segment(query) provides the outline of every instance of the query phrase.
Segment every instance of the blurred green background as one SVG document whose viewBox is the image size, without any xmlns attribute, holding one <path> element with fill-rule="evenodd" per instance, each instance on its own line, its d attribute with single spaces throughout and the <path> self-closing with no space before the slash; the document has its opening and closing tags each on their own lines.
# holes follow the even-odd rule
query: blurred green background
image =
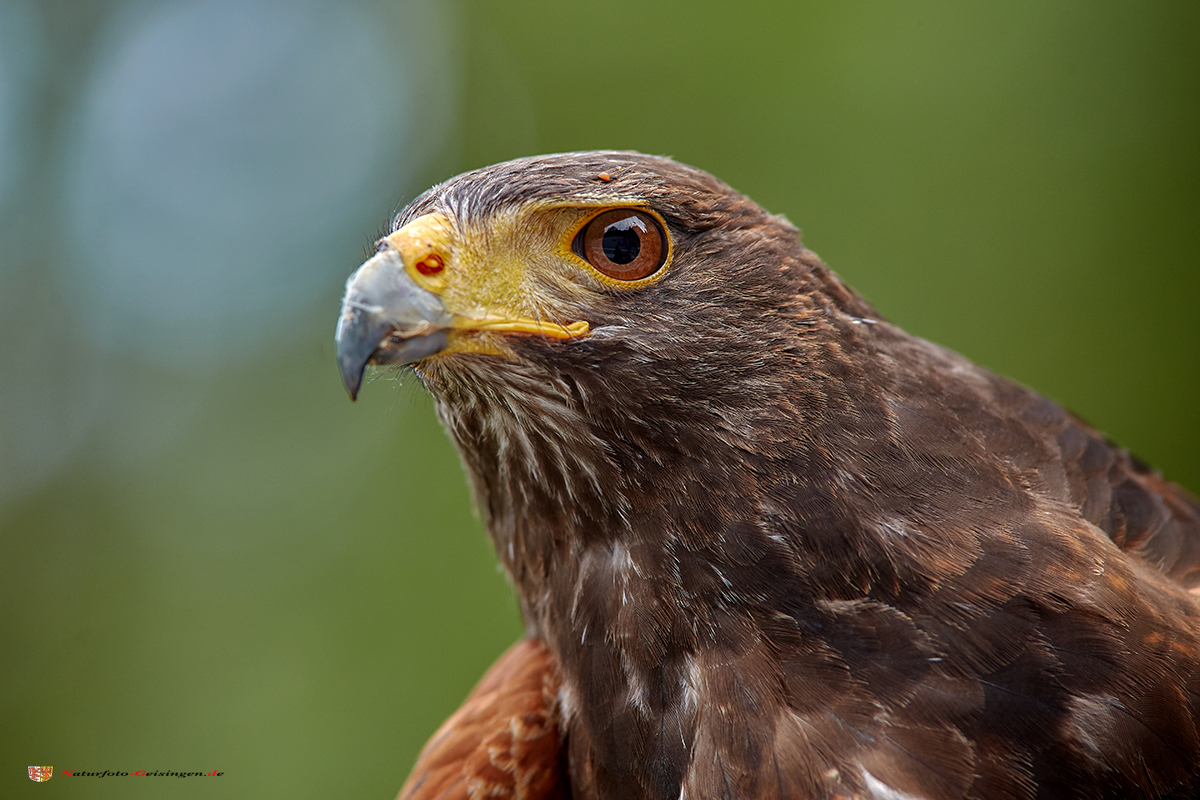
<svg viewBox="0 0 1200 800">
<path fill-rule="evenodd" d="M 384 2 L 5 0 L 0 7 L 0 589 L 3 594 L 0 724 L 4 797 L 392 797 L 422 743 L 520 629 L 517 609 L 470 504 L 456 457 L 413 380 L 377 377 L 351 405 L 336 375 L 332 334 L 343 282 L 394 211 L 426 186 L 464 170 L 531 153 L 619 147 L 670 155 L 708 170 L 804 228 L 806 242 L 893 320 L 1061 400 L 1181 483 L 1200 489 L 1200 257 L 1200 3 L 898 3 Z M 88 770 L 223 770 L 221 779 L 61 779 L 35 788 L 24 773 L 29 764 Z"/>
</svg>

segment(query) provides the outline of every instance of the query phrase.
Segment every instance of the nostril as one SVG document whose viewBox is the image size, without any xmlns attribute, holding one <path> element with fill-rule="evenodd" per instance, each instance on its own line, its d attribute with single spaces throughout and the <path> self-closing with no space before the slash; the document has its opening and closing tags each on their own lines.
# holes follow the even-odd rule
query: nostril
<svg viewBox="0 0 1200 800">
<path fill-rule="evenodd" d="M 444 269 L 445 263 L 443 258 L 434 252 L 414 265 L 416 269 L 421 275 L 430 276 L 440 273 Z"/>
</svg>

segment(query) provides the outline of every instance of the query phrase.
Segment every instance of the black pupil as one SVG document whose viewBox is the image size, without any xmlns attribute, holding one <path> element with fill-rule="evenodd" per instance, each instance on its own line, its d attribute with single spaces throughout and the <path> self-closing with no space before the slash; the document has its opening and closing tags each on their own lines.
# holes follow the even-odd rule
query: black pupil
<svg viewBox="0 0 1200 800">
<path fill-rule="evenodd" d="M 614 264 L 627 264 L 633 261 L 638 257 L 641 247 L 641 241 L 638 230 L 644 233 L 647 229 L 645 223 L 636 216 L 630 216 L 605 227 L 602 242 L 602 249 L 606 257 Z"/>
</svg>

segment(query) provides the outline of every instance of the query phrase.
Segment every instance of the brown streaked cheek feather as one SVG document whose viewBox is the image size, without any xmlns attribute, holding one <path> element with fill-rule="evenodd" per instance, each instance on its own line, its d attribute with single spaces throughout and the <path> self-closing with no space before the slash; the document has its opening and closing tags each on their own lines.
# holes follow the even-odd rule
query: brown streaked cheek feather
<svg viewBox="0 0 1200 800">
<path fill-rule="evenodd" d="M 521 159 L 458 176 L 417 198 L 395 221 L 392 242 L 412 242 L 413 221 L 443 219 L 446 239 L 429 243 L 448 287 L 485 263 L 510 272 L 471 285 L 509 286 L 503 298 L 455 294 L 423 280 L 406 250 L 385 248 L 350 281 L 338 333 L 339 367 L 353 394 L 368 363 L 408 363 L 428 389 L 465 465 L 478 508 L 520 600 L 528 636 L 503 655 L 421 753 L 401 798 L 872 798 L 879 800 L 1200 798 L 1200 503 L 1052 401 L 893 326 L 800 244 L 795 228 L 700 170 L 658 157 L 605 151 Z M 521 224 L 548 226 L 555 215 L 577 220 L 552 252 L 496 253 Z"/>
</svg>

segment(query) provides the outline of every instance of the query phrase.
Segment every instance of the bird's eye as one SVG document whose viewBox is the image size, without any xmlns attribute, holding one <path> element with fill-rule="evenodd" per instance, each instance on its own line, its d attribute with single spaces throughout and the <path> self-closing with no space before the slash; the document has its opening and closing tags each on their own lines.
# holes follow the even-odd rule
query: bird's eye
<svg viewBox="0 0 1200 800">
<path fill-rule="evenodd" d="M 665 233 L 657 219 L 649 213 L 632 209 L 617 209 L 600 214 L 587 223 L 577 235 L 573 243 L 573 250 L 599 271 L 615 280 L 632 281 L 647 277 L 663 266 L 668 251 Z"/>
</svg>

